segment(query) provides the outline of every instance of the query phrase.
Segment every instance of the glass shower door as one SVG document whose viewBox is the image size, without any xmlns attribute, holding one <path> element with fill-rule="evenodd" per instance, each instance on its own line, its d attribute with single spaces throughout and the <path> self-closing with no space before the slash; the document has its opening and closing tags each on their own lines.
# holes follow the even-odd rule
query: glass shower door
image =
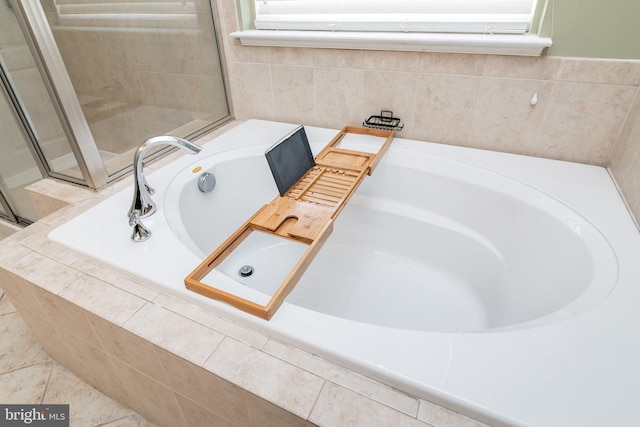
<svg viewBox="0 0 640 427">
<path fill-rule="evenodd" d="M 0 199 L 0 216 L 12 222 L 35 222 L 38 218 L 38 212 L 25 191 L 25 187 L 44 177 L 29 148 L 31 143 L 26 136 L 4 92 L 0 91 L 0 142 Z"/>
</svg>

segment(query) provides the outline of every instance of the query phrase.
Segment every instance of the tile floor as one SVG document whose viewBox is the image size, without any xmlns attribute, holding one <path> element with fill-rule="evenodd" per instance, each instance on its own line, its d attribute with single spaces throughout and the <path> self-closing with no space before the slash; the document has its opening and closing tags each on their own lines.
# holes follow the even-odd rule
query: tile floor
<svg viewBox="0 0 640 427">
<path fill-rule="evenodd" d="M 57 403 L 70 405 L 70 427 L 155 427 L 155 425 L 133 411 L 113 400 L 80 379 L 74 374 L 52 360 L 37 342 L 21 316 L 0 288 L 0 404 L 28 404 Z"/>
</svg>

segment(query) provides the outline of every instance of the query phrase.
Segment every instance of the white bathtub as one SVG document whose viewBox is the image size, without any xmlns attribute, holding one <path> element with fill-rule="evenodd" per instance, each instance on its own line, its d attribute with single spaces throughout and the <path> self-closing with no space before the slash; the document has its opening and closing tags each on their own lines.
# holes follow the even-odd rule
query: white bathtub
<svg viewBox="0 0 640 427">
<path fill-rule="evenodd" d="M 640 303 L 638 254 L 640 250 L 638 233 L 606 170 L 596 167 L 396 139 L 372 176 L 368 176 L 334 224 L 333 233 L 296 287 L 270 322 L 186 290 L 183 279 L 211 252 L 260 207 L 278 194 L 263 152 L 295 126 L 281 123 L 250 121 L 213 140 L 198 156 L 185 156 L 147 177 L 156 191 L 157 214 L 143 221 L 154 234 L 144 243 L 131 243 L 126 214 L 133 191 L 128 188 L 50 233 L 50 239 L 110 265 L 168 292 L 377 378 L 411 394 L 437 402 L 464 413 L 501 424 L 562 425 L 598 425 L 629 416 L 640 389 L 640 370 L 623 361 L 640 360 L 639 345 L 629 339 L 630 318 L 640 325 L 639 315 L 629 308 L 631 298 Z M 300 249 L 294 243 L 259 238 L 248 241 L 207 278 L 219 287 L 257 301 L 266 301 Z M 306 128 L 315 155 L 331 138 L 335 130 Z M 217 187 L 208 194 L 198 191 L 196 181 L 201 172 L 211 172 L 217 177 Z M 346 142 L 356 149 L 367 149 L 367 137 L 355 136 Z M 236 273 L 241 265 L 253 265 L 255 274 L 245 278 Z"/>
</svg>

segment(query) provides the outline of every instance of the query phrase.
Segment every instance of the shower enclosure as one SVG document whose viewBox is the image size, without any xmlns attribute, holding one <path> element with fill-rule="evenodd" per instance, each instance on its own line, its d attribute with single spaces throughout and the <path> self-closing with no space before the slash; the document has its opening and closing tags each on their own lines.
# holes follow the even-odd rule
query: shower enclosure
<svg viewBox="0 0 640 427">
<path fill-rule="evenodd" d="M 36 210 L 30 203 L 23 188 L 46 175 L 98 189 L 130 171 L 134 151 L 147 137 L 169 134 L 189 139 L 207 132 L 230 118 L 225 75 L 218 44 L 215 9 L 209 0 L 164 0 L 125 2 L 121 0 L 0 0 L 0 218 L 17 223 L 28 223 L 38 219 Z M 155 157 L 165 152 L 159 149 Z"/>
</svg>

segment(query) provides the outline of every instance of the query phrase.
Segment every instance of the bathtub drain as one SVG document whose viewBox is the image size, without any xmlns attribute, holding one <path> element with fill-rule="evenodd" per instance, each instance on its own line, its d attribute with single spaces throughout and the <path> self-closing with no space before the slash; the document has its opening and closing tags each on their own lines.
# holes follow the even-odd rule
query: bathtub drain
<svg viewBox="0 0 640 427">
<path fill-rule="evenodd" d="M 254 270 L 255 269 L 251 266 L 249 265 L 245 265 L 241 267 L 238 272 L 240 276 L 245 277 L 251 276 L 253 274 Z"/>
</svg>

